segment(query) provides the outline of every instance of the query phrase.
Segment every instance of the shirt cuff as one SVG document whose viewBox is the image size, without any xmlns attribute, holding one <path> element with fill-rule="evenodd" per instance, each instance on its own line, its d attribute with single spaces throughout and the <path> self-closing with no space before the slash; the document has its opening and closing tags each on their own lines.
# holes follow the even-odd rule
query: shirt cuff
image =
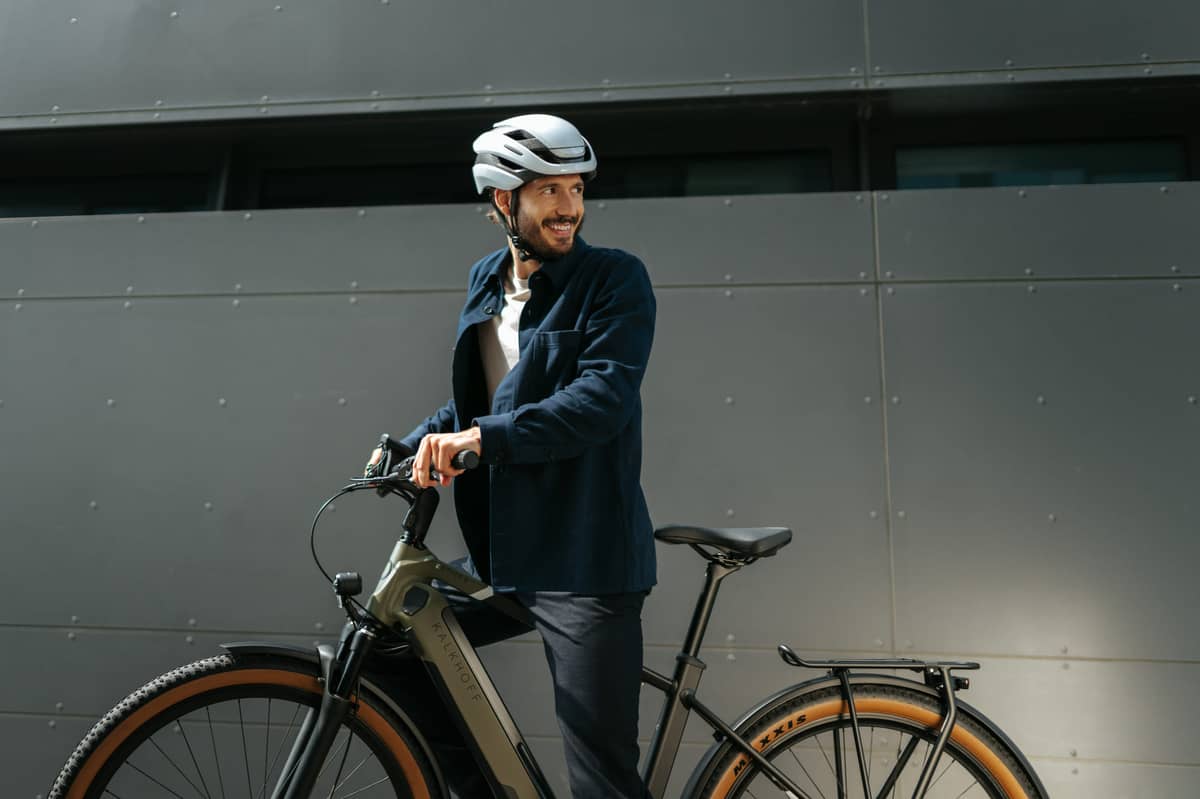
<svg viewBox="0 0 1200 799">
<path fill-rule="evenodd" d="M 511 447 L 510 443 L 513 437 L 513 428 L 512 413 L 478 417 L 472 420 L 472 424 L 479 427 L 482 453 L 481 460 L 485 463 L 492 465 L 503 463 L 511 457 Z"/>
</svg>

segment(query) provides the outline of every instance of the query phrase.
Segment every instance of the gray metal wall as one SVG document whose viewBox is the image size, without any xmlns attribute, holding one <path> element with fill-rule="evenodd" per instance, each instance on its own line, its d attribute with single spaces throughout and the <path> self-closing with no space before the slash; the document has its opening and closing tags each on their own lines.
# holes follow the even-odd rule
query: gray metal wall
<svg viewBox="0 0 1200 799">
<path fill-rule="evenodd" d="M 567 5 L 548 14 L 544 5 L 524 0 L 486 7 L 470 0 L 427 2 L 291 0 L 113 0 L 109 2 L 9 0 L 0 13 L 0 127 L 36 127 L 338 113 L 366 113 L 409 110 L 753 94 L 888 89 L 902 86 L 1193 75 L 1200 71 L 1200 6 L 1171 0 L 1019 2 L 933 0 L 795 3 L 787 0 L 610 2 Z M 492 55 L 499 48 L 510 48 L 501 69 Z"/>
<path fill-rule="evenodd" d="M 1200 591 L 1193 577 L 1200 372 L 1192 348 L 1200 333 L 1200 265 L 1189 247 L 1200 191 L 1190 184 L 610 201 L 589 206 L 589 239 L 637 251 L 649 265 L 660 304 L 657 340 L 647 381 L 645 487 L 657 523 L 788 524 L 798 533 L 791 547 L 729 580 L 709 633 L 704 694 L 730 716 L 767 692 L 802 678 L 772 653 L 781 640 L 807 652 L 960 656 L 985 662 L 968 696 L 1026 749 L 1055 797 L 1194 796 L 1200 648 L 1194 634 Z M 0 689 L 5 796 L 39 793 L 90 722 L 122 695 L 172 664 L 213 653 L 220 641 L 264 636 L 303 642 L 329 637 L 339 617 L 307 554 L 306 528 L 317 505 L 359 466 L 378 431 L 403 431 L 446 395 L 451 333 L 467 265 L 500 239 L 472 205 L 0 221 L 0 626 L 9 656 Z M 563 775 L 540 647 L 527 640 L 496 645 L 487 659 L 555 781 Z M 398 524 L 395 505 L 356 496 L 342 500 L 321 528 L 320 546 L 331 566 L 376 574 Z M 660 548 L 660 582 L 647 610 L 648 661 L 668 670 L 702 576 L 691 550 Z M 462 549 L 445 510 L 433 539 L 444 557 Z M 704 729 L 692 729 L 676 781 L 705 748 Z M 645 696 L 643 735 L 654 722 L 653 696 Z"/>
</svg>

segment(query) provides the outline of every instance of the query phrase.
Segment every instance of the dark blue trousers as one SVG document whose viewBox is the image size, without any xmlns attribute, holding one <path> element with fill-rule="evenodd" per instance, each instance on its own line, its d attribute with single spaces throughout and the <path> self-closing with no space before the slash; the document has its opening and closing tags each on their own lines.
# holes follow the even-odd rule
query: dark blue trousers
<svg viewBox="0 0 1200 799">
<path fill-rule="evenodd" d="M 554 687 L 555 709 L 563 741 L 572 799 L 643 799 L 646 795 L 638 770 L 638 702 L 642 664 L 641 613 L 645 592 L 592 596 L 553 592 L 520 593 L 515 596 L 530 612 L 542 639 Z M 434 749 L 453 795 L 459 799 L 481 799 L 492 795 L 461 734 L 435 702 L 420 708 L 407 708 Z M 482 604 L 447 591 L 465 633 L 476 648 L 530 631 L 528 627 Z M 415 660 L 402 667 L 415 670 L 410 680 L 430 679 Z"/>
</svg>

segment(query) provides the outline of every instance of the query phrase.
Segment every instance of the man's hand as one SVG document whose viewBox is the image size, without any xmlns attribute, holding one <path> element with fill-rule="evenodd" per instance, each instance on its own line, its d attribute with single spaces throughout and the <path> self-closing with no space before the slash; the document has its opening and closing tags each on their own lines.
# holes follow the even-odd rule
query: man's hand
<svg viewBox="0 0 1200 799">
<path fill-rule="evenodd" d="M 412 482 L 421 488 L 425 488 L 438 484 L 430 478 L 430 468 L 436 470 L 441 478 L 441 486 L 449 485 L 452 478 L 462 474 L 463 470 L 454 468 L 451 464 L 451 460 L 459 451 L 470 450 L 481 456 L 482 454 L 480 431 L 477 426 L 461 432 L 440 434 L 426 434 L 421 441 L 414 459 Z"/>
</svg>

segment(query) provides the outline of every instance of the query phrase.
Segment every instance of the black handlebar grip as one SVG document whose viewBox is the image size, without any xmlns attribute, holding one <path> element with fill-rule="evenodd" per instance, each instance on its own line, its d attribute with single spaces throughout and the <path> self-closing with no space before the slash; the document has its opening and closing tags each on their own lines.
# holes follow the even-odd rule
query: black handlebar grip
<svg viewBox="0 0 1200 799">
<path fill-rule="evenodd" d="M 476 468 L 479 463 L 479 457 L 473 450 L 464 450 L 455 454 L 451 461 L 451 465 L 456 469 L 470 470 Z"/>
</svg>

